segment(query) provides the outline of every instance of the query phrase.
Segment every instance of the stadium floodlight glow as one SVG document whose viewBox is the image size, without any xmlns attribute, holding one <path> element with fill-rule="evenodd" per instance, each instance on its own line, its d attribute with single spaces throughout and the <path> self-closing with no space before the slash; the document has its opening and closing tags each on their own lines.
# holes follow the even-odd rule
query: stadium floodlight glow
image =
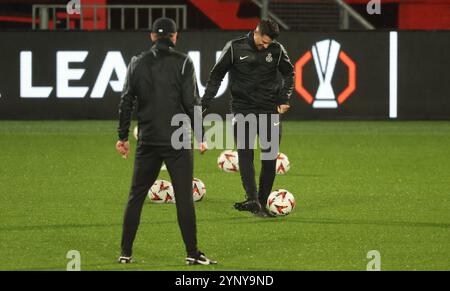
<svg viewBox="0 0 450 291">
<path fill-rule="evenodd" d="M 390 80 L 389 91 L 389 118 L 397 118 L 398 114 L 398 32 L 394 32 L 390 32 L 390 51 L 389 76 Z"/>
</svg>

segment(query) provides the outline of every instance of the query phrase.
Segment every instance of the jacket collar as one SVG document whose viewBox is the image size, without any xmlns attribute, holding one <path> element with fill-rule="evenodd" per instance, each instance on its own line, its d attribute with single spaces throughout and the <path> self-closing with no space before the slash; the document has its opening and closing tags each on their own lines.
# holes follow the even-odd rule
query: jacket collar
<svg viewBox="0 0 450 291">
<path fill-rule="evenodd" d="M 253 49 L 257 51 L 258 49 L 256 47 L 254 39 L 254 33 L 255 32 L 251 31 L 247 34 L 247 40 L 249 44 Z"/>
<path fill-rule="evenodd" d="M 154 47 L 159 50 L 163 50 L 167 51 L 176 46 L 174 44 L 170 39 L 166 38 L 161 38 L 156 41 L 153 47 Z"/>
</svg>

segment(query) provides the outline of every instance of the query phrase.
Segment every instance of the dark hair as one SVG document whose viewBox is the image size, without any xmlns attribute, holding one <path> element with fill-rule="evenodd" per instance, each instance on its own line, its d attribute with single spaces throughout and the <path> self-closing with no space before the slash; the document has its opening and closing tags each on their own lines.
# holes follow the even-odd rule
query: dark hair
<svg viewBox="0 0 450 291">
<path fill-rule="evenodd" d="M 272 40 L 274 40 L 278 37 L 280 32 L 279 27 L 277 23 L 271 19 L 262 19 L 260 23 L 258 25 L 258 31 L 262 34 L 260 35 L 265 35 L 269 36 Z"/>
</svg>

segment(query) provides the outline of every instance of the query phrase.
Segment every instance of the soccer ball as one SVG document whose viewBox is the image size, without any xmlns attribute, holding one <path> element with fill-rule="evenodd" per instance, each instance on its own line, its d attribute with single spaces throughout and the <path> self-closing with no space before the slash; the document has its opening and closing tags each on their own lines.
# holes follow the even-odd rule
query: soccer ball
<svg viewBox="0 0 450 291">
<path fill-rule="evenodd" d="M 220 155 L 217 162 L 220 169 L 226 172 L 239 172 L 238 155 L 237 151 L 231 150 L 224 150 Z"/>
<path fill-rule="evenodd" d="M 151 202 L 160 204 L 165 203 L 175 203 L 175 197 L 173 187 L 171 183 L 171 182 L 164 180 L 156 180 L 155 182 L 150 189 L 148 193 L 148 197 L 149 197 Z"/>
<path fill-rule="evenodd" d="M 138 140 L 138 126 L 135 126 L 133 132 L 133 134 L 136 140 Z"/>
<path fill-rule="evenodd" d="M 268 198 L 266 206 L 269 212 L 276 216 L 285 216 L 291 213 L 294 209 L 296 204 L 294 196 L 288 191 L 283 189 L 279 189 L 271 193 Z"/>
<path fill-rule="evenodd" d="M 285 174 L 289 171 L 290 167 L 290 163 L 287 156 L 285 154 L 281 153 L 279 153 L 276 159 L 276 174 L 280 174 L 284 175 Z"/>
<path fill-rule="evenodd" d="M 200 179 L 194 178 L 193 181 L 193 196 L 194 202 L 201 201 L 206 193 L 206 189 L 204 184 Z"/>
</svg>

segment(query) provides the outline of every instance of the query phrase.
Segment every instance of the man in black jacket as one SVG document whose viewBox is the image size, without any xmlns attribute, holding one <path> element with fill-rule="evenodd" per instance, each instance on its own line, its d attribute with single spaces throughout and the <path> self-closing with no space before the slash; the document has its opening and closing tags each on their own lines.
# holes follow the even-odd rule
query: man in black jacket
<svg viewBox="0 0 450 291">
<path fill-rule="evenodd" d="M 231 109 L 237 120 L 246 118 L 250 115 L 257 115 L 258 119 L 256 132 L 237 122 L 233 125 L 238 147 L 239 165 L 241 178 L 247 197 L 246 201 L 234 204 L 236 209 L 242 211 L 250 211 L 258 215 L 266 217 L 270 215 L 265 210 L 266 202 L 272 188 L 276 171 L 276 157 L 262 160 L 262 166 L 259 184 L 259 190 L 257 190 L 255 178 L 253 143 L 256 133 L 261 137 L 278 138 L 275 143 L 277 149 L 281 134 L 281 127 L 278 114 L 284 114 L 289 108 L 289 101 L 294 85 L 294 70 L 286 51 L 282 45 L 275 40 L 279 34 L 279 29 L 276 23 L 268 19 L 260 22 L 256 29 L 245 36 L 228 42 L 224 48 L 221 56 L 211 72 L 210 76 L 202 102 L 203 107 L 207 108 L 215 96 L 226 73 L 229 72 L 231 93 L 232 97 L 231 104 Z M 238 138 L 239 127 L 243 127 L 245 143 L 243 147 L 238 146 L 241 142 Z M 279 136 L 271 137 L 271 132 L 278 132 Z M 268 149 L 262 149 L 263 154 Z M 260 119 L 263 115 L 266 119 Z"/>
<path fill-rule="evenodd" d="M 120 118 L 118 131 L 119 139 L 116 145 L 116 150 L 125 158 L 129 157 L 130 149 L 128 138 L 131 115 L 134 103 L 136 102 L 139 133 L 131 189 L 124 217 L 120 263 L 131 263 L 132 247 L 140 220 L 141 211 L 148 191 L 158 176 L 162 163 L 165 162 L 174 188 L 178 221 L 187 252 L 186 264 L 213 264 L 218 263 L 209 259 L 197 249 L 196 222 L 192 191 L 193 169 L 192 149 L 188 148 L 174 149 L 172 142 L 172 136 L 179 127 L 171 125 L 173 116 L 187 115 L 193 124 L 196 112 L 193 107 L 200 104 L 193 63 L 188 56 L 173 49 L 177 40 L 176 24 L 172 19 L 162 18 L 154 21 L 151 38 L 155 45 L 149 50 L 132 59 L 129 65 L 126 80 L 122 94 L 119 109 Z M 201 152 L 206 151 L 206 144 L 202 142 L 202 133 L 194 130 Z M 201 108 L 196 116 L 201 120 Z M 184 138 L 190 146 L 190 136 Z"/>
</svg>

